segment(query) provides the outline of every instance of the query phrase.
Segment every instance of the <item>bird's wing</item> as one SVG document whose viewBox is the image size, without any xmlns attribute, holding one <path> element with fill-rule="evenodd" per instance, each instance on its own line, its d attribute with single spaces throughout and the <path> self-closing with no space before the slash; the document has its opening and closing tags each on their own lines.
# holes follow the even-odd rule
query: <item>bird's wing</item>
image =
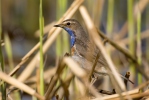
<svg viewBox="0 0 149 100">
<path fill-rule="evenodd" d="M 99 52 L 101 51 L 97 48 L 97 47 L 92 41 L 86 40 L 85 43 L 83 42 L 84 40 L 83 41 L 76 38 L 76 44 L 75 42 L 76 48 L 76 49 L 79 54 L 80 55 L 85 58 L 89 61 L 93 63 L 94 63 L 96 57 L 98 53 Z M 107 66 L 107 63 L 102 54 L 100 52 L 100 55 L 98 61 L 98 65 L 103 66 Z"/>
</svg>

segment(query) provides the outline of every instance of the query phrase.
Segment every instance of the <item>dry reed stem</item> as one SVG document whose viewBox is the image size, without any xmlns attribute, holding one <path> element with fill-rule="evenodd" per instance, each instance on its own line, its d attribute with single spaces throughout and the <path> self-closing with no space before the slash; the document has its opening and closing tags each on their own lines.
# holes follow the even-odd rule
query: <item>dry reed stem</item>
<svg viewBox="0 0 149 100">
<path fill-rule="evenodd" d="M 62 86 L 64 93 L 65 99 L 68 100 L 69 100 L 69 94 L 68 87 L 63 81 L 61 78 L 59 78 L 61 86 Z M 62 97 L 63 97 L 63 96 L 62 95 Z"/>
<path fill-rule="evenodd" d="M 149 91 L 146 92 L 137 94 L 135 94 L 130 97 L 137 100 L 138 97 L 138 99 L 146 96 L 149 96 Z M 118 100 L 120 99 L 115 99 Z M 147 98 L 146 100 L 148 100 Z M 125 98 L 126 98 L 126 97 L 125 96 Z"/>
<path fill-rule="evenodd" d="M 103 9 L 105 1 L 106 0 L 97 0 L 93 2 L 93 13 L 94 17 L 93 15 L 93 20 L 96 26 L 99 27 L 100 27 L 100 21 Z"/>
<path fill-rule="evenodd" d="M 99 58 L 101 56 L 99 51 L 97 54 L 94 62 L 90 73 L 89 76 L 89 82 L 91 82 L 93 73 L 94 71 Z"/>
<path fill-rule="evenodd" d="M 122 80 L 119 76 L 118 72 L 117 72 L 113 63 L 105 49 L 105 48 L 102 43 L 99 36 L 98 35 L 98 34 L 94 25 L 85 7 L 83 6 L 81 6 L 79 10 L 80 10 L 80 14 L 81 13 L 84 20 L 86 24 L 90 34 L 92 37 L 95 43 L 100 50 L 107 62 L 108 66 L 112 72 L 114 77 L 116 81 L 117 84 L 118 82 L 118 84 L 123 91 L 127 90 L 125 88 L 125 86 Z"/>
<path fill-rule="evenodd" d="M 118 44 L 121 48 L 125 48 L 123 49 L 127 50 L 126 45 L 128 45 L 128 38 L 125 38 L 121 40 L 117 40 L 117 43 L 120 43 Z M 149 36 L 148 32 L 149 34 L 149 30 L 146 30 L 141 33 L 141 38 L 142 40 L 148 38 Z M 114 51 L 116 49 L 112 47 L 111 46 L 111 51 Z M 136 37 L 137 37 L 135 34 L 134 40 L 136 41 Z"/>
<path fill-rule="evenodd" d="M 75 76 L 71 73 L 69 73 L 65 79 L 64 82 L 66 85 L 67 83 L 68 87 L 71 81 L 74 77 Z M 60 88 L 62 87 L 61 84 L 56 88 L 56 89 L 52 91 L 53 92 L 49 94 L 53 97 Z M 65 94 L 63 93 L 65 92 L 61 92 L 61 95 Z"/>
<path fill-rule="evenodd" d="M 25 81 L 31 74 L 35 67 L 36 62 L 37 60 L 35 59 L 39 58 L 39 52 L 38 52 L 28 65 L 26 68 L 18 78 L 20 81 Z M 62 29 L 53 27 L 50 31 L 48 35 L 48 40 L 44 43 L 43 48 L 43 53 L 45 53 L 54 41 Z M 63 21 L 64 19 L 68 19 L 71 18 L 78 8 L 83 2 L 83 0 L 77 0 L 73 2 L 73 3 L 67 11 L 63 16 L 57 23 L 59 23 Z M 24 60 L 27 56 L 28 58 L 33 52 L 34 51 L 30 52 L 24 57 L 23 58 Z M 35 47 L 34 49 L 33 47 L 34 50 L 38 48 L 39 48 L 39 42 Z M 27 73 L 29 74 L 26 74 Z"/>
<path fill-rule="evenodd" d="M 28 59 L 29 58 L 27 58 L 23 60 L 9 73 L 9 76 L 13 76 L 20 68 Z"/>
<path fill-rule="evenodd" d="M 149 30 L 144 30 L 146 31 L 141 32 L 141 39 L 145 39 L 149 37 L 149 33 L 148 35 L 149 31 Z M 128 38 L 125 38 L 121 40 L 120 39 L 118 43 L 123 44 L 125 47 L 128 43 Z M 136 34 L 134 40 L 135 38 L 135 42 L 137 37 Z"/>
<path fill-rule="evenodd" d="M 49 100 L 49 97 L 51 99 L 52 98 L 51 93 L 54 87 L 54 84 L 55 86 L 58 80 L 58 75 L 56 75 L 58 74 L 54 75 L 54 77 L 53 77 L 49 86 L 45 94 L 45 96 L 46 100 Z"/>
<path fill-rule="evenodd" d="M 50 82 L 46 92 L 45 95 L 46 100 L 49 100 L 49 97 L 51 100 L 52 96 L 51 93 L 58 80 L 61 73 L 65 66 L 66 65 L 62 62 L 59 62 L 57 66 L 56 74 L 53 76 Z"/>
<path fill-rule="evenodd" d="M 49 24 L 43 27 L 45 28 L 43 29 L 44 31 L 43 32 L 44 34 L 48 33 L 53 26 L 53 24 L 54 26 L 56 22 L 54 21 Z M 35 36 L 38 37 L 39 37 L 40 33 L 40 30 L 38 30 L 35 32 Z"/>
<path fill-rule="evenodd" d="M 27 93 L 33 96 L 35 96 L 40 99 L 43 100 L 45 100 L 43 99 L 45 98 L 37 93 L 36 92 L 36 91 L 24 84 L 14 78 L 11 77 L 2 72 L 0 72 L 0 79 L 1 79 L 6 82 L 20 89 L 21 90 L 22 90 Z"/>
<path fill-rule="evenodd" d="M 136 67 L 140 73 L 144 76 L 147 81 L 149 78 L 145 73 L 143 69 L 141 69 L 136 58 L 130 54 L 127 50 L 123 49 L 120 45 L 117 44 L 113 41 L 107 37 L 101 32 L 97 30 L 100 36 L 105 39 L 114 47 L 118 50 L 122 52 L 124 55 L 125 53 L 125 56 L 129 58 L 135 63 Z"/>
<path fill-rule="evenodd" d="M 91 100 L 111 100 L 120 99 L 120 98 L 119 94 L 113 94 L 115 95 L 110 95 L 102 97 L 103 98 L 97 98 Z M 125 92 L 122 93 L 122 96 L 127 96 L 128 93 L 130 96 L 136 94 L 140 93 L 139 92 L 139 89 L 134 89 L 136 90 L 133 90 Z"/>
<path fill-rule="evenodd" d="M 141 89 L 142 89 L 149 84 L 149 81 L 147 81 L 141 84 L 136 88 Z"/>
<path fill-rule="evenodd" d="M 56 72 L 57 67 L 52 67 L 54 68 L 51 68 L 45 71 L 44 73 L 44 77 L 45 83 L 49 82 L 51 78 Z M 34 83 L 36 82 L 36 77 L 34 76 L 33 76 L 24 82 L 27 84 L 32 83 Z"/>
<path fill-rule="evenodd" d="M 24 70 L 18 78 L 18 80 L 23 81 L 24 81 L 30 76 L 34 69 L 37 62 L 38 61 L 40 61 L 37 59 L 40 59 L 40 53 L 38 52 L 33 58 Z M 43 46 L 43 53 L 44 53 L 48 50 L 48 46 L 52 46 L 51 45 L 54 41 L 59 33 L 60 33 L 61 29 L 60 28 L 58 29 L 53 33 L 55 34 L 52 34 L 50 38 L 47 40 Z"/>
<path fill-rule="evenodd" d="M 76 85 L 78 86 L 79 85 L 80 86 L 79 89 L 80 90 L 82 95 L 86 95 L 85 94 L 87 90 L 87 87 L 90 86 L 86 84 L 88 84 L 88 76 L 85 70 L 78 65 L 78 63 L 77 63 L 70 57 L 64 57 L 63 62 L 64 60 L 64 64 L 65 62 L 67 66 L 68 64 L 68 67 L 71 71 L 77 78 L 77 81 L 79 81 L 79 82 L 76 83 L 81 83 Z M 80 80 L 81 79 L 82 82 L 80 82 Z"/>
<path fill-rule="evenodd" d="M 87 74 L 84 69 L 83 70 L 80 66 L 79 68 L 79 65 L 75 62 L 74 61 L 72 58 L 68 57 L 64 57 L 64 64 L 65 62 L 74 74 L 76 76 L 80 78 L 83 78 L 87 76 Z"/>
<path fill-rule="evenodd" d="M 125 55 L 132 60 L 132 61 L 137 62 L 137 61 L 134 56 L 133 56 L 129 53 L 130 52 L 124 49 L 116 43 L 104 35 L 104 33 L 103 33 L 96 28 L 97 30 L 97 31 L 101 37 L 105 39 L 114 47 Z"/>
<path fill-rule="evenodd" d="M 140 11 L 142 13 L 145 8 L 147 5 L 149 1 L 147 0 L 140 0 L 136 5 L 135 3 L 134 10 L 134 18 L 136 22 L 136 16 Z M 120 31 L 121 32 L 117 32 L 120 34 L 117 34 L 114 36 L 115 40 L 119 40 L 123 38 L 126 34 L 128 29 L 128 22 L 126 21 L 124 25 L 122 27 Z M 138 5 L 139 7 L 139 12 L 138 9 Z"/>
<path fill-rule="evenodd" d="M 72 58 L 68 57 L 64 57 L 64 61 L 68 66 L 74 74 L 76 76 L 80 79 L 81 79 L 81 83 L 86 86 L 87 89 L 94 95 L 96 96 L 94 97 L 102 97 L 100 95 L 96 90 L 90 83 L 89 85 L 88 76 L 84 69 L 81 68 Z"/>
</svg>

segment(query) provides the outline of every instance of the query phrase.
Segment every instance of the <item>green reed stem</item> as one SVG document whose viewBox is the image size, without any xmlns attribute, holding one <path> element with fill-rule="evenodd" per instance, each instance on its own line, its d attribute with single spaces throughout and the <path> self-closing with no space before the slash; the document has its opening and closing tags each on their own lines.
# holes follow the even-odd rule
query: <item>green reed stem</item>
<svg viewBox="0 0 149 100">
<path fill-rule="evenodd" d="M 127 11 L 128 9 L 127 13 L 128 11 L 128 32 L 129 34 L 128 33 L 129 39 L 129 47 L 130 53 L 134 56 L 135 55 L 134 48 L 135 50 L 134 39 L 134 25 L 133 12 L 133 0 L 127 0 L 127 6 L 128 4 L 127 8 L 128 6 Z M 132 73 L 133 76 L 135 73 L 135 69 L 134 64 L 131 64 L 130 69 Z"/>
<path fill-rule="evenodd" d="M 14 65 L 13 61 L 12 48 L 10 40 L 8 35 L 6 33 L 5 35 L 5 47 L 8 58 L 9 65 L 11 70 L 13 69 Z"/>
<path fill-rule="evenodd" d="M 107 13 L 108 11 L 107 16 L 107 34 L 109 38 L 112 38 L 113 27 L 114 13 L 114 0 L 108 0 L 108 9 Z M 107 49 L 110 56 L 111 54 L 111 50 L 110 52 L 111 49 L 109 45 L 108 44 L 108 49 Z"/>
<path fill-rule="evenodd" d="M 0 90 L 2 98 L 2 100 L 6 100 L 6 83 L 4 82 L 3 81 L 0 87 Z M 3 57 L 1 43 L 0 46 L 0 62 L 1 70 L 0 71 L 4 71 L 3 72 L 5 71 L 4 65 L 4 61 Z M 2 39 L 2 20 L 1 15 L 2 17 L 1 12 L 1 0 L 0 1 L 0 42 Z"/>
<path fill-rule="evenodd" d="M 109 37 L 113 36 L 112 35 L 113 27 L 113 21 L 114 17 L 113 19 L 114 15 L 114 0 L 108 0 L 108 8 L 107 21 L 107 32 Z"/>
<path fill-rule="evenodd" d="M 146 25 L 146 29 L 148 29 L 149 28 L 148 24 L 149 20 L 149 6 L 147 6 L 146 9 L 146 14 L 145 19 L 146 23 L 145 27 Z M 146 50 L 145 54 L 146 52 L 146 58 L 148 62 L 149 60 L 149 45 L 146 45 Z M 149 44 L 149 38 L 146 39 L 146 44 Z"/>
<path fill-rule="evenodd" d="M 64 32 L 63 30 L 61 35 L 60 33 L 56 40 L 56 55 L 58 56 L 62 56 L 60 55 L 64 54 L 69 51 L 69 41 L 68 34 L 64 33 Z M 55 19 L 59 19 L 63 14 L 66 10 L 67 6 L 67 0 L 58 0 L 57 3 L 57 9 L 56 13 L 57 11 L 56 16 L 57 18 Z"/>
<path fill-rule="evenodd" d="M 65 32 L 64 34 L 64 31 L 62 35 L 63 41 L 63 47 L 62 45 L 63 49 L 62 47 L 63 51 L 62 53 L 64 54 L 70 50 L 69 47 L 70 49 L 69 42 L 69 38 L 67 33 Z M 63 0 L 63 1 L 60 7 L 61 9 L 61 13 L 62 11 L 61 17 L 62 15 L 66 10 L 67 6 L 67 4 L 68 0 Z"/>
<path fill-rule="evenodd" d="M 1 64 L 0 62 L 1 70 L 4 71 L 4 63 L 2 51 L 1 44 L 0 46 L 0 60 Z M 1 18 L 2 20 L 1 15 L 1 0 L 0 1 L 0 41 L 2 41 L 2 21 Z"/>
<path fill-rule="evenodd" d="M 40 94 L 43 95 L 44 95 L 44 77 L 43 79 L 44 70 L 43 57 L 43 34 L 44 20 L 42 10 L 42 0 L 40 0 L 40 3 L 39 12 L 40 10 L 39 14 L 40 12 L 39 16 L 39 20 L 40 34 Z"/>
<path fill-rule="evenodd" d="M 139 12 L 137 16 L 137 56 L 139 65 L 141 65 L 142 61 L 141 56 L 142 56 L 141 49 L 141 13 Z M 142 76 L 139 72 L 138 74 L 138 84 L 141 84 L 142 82 Z"/>
<path fill-rule="evenodd" d="M 69 41 L 68 34 L 66 32 L 62 31 L 62 33 L 58 35 L 57 39 L 56 40 L 56 55 L 58 56 L 62 56 L 67 52 L 69 51 Z M 67 6 L 67 2 L 69 1 L 66 0 L 58 0 L 57 3 L 57 8 L 56 13 L 57 11 L 56 16 L 57 18 L 55 19 L 59 19 L 63 14 L 66 10 Z M 64 73 L 62 75 L 63 80 L 64 79 L 66 75 L 67 71 L 67 68 L 64 68 Z M 56 86 L 59 86 L 60 82 L 58 81 Z"/>
<path fill-rule="evenodd" d="M 61 56 L 62 52 L 62 37 L 61 39 L 62 34 L 60 34 L 57 36 L 56 43 L 56 54 L 57 56 Z M 61 0 L 57 0 L 56 11 L 56 18 L 57 20 L 61 17 L 62 13 L 61 5 L 63 1 Z"/>
</svg>

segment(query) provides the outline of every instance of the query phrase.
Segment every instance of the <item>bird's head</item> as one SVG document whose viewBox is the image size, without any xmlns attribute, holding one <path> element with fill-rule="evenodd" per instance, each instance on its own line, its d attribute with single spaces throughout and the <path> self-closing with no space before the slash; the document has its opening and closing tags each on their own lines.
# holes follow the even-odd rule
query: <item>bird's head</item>
<svg viewBox="0 0 149 100">
<path fill-rule="evenodd" d="M 80 30 L 81 25 L 80 24 L 77 20 L 73 19 L 68 19 L 59 24 L 53 26 L 56 27 L 60 27 L 67 31 L 70 35 L 71 37 L 73 33 L 75 36 L 77 33 L 76 32 L 79 28 Z"/>
<path fill-rule="evenodd" d="M 76 40 L 76 38 L 81 40 L 85 37 L 87 37 L 87 34 L 86 33 L 79 22 L 77 20 L 73 19 L 68 19 L 66 20 L 65 20 L 61 23 L 53 26 L 56 27 L 60 27 L 64 29 L 66 32 L 67 30 L 67 32 L 71 37 L 71 46 L 73 46 Z M 84 39 L 87 40 L 87 38 Z"/>
</svg>

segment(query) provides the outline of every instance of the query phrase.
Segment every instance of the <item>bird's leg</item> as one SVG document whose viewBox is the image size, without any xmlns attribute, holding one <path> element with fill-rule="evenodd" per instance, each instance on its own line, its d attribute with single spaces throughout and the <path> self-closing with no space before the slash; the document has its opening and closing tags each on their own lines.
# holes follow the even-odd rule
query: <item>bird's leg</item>
<svg viewBox="0 0 149 100">
<path fill-rule="evenodd" d="M 93 74 L 92 73 L 91 80 L 91 84 L 93 85 L 98 78 L 98 77 Z"/>
</svg>

